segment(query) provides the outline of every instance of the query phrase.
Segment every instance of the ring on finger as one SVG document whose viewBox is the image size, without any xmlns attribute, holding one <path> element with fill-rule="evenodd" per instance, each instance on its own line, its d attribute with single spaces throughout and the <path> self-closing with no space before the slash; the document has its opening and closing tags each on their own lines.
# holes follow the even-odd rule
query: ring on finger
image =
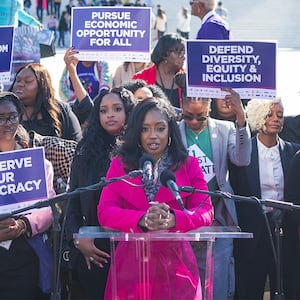
<svg viewBox="0 0 300 300">
<path fill-rule="evenodd" d="M 90 262 L 94 262 L 94 258 L 91 256 L 90 255 L 89 260 Z"/>
<path fill-rule="evenodd" d="M 144 220 L 145 224 L 145 226 L 147 229 L 149 225 L 148 224 L 148 211 L 145 216 L 145 222 Z"/>
</svg>

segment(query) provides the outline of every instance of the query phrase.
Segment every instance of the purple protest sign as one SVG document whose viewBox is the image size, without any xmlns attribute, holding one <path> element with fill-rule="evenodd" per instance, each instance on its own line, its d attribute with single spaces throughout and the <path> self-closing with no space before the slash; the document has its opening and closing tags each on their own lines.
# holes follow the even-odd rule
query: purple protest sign
<svg viewBox="0 0 300 300">
<path fill-rule="evenodd" d="M 25 207 L 39 200 L 47 199 L 48 194 L 47 189 L 46 175 L 44 161 L 44 149 L 40 147 L 38 148 L 26 149 L 0 153 L 0 212 L 2 213 Z"/>
<path fill-rule="evenodd" d="M 223 98 L 227 93 L 220 91 L 220 87 L 230 87 L 240 94 L 241 98 L 260 98 L 267 99 L 276 97 L 276 58 L 277 46 L 276 42 L 256 41 L 242 41 L 188 40 L 187 45 L 187 96 L 195 97 Z"/>
<path fill-rule="evenodd" d="M 10 72 L 12 63 L 13 43 L 14 27 L 12 26 L 0 26 L 0 34 L 1 38 L 0 47 L 0 83 L 8 83 L 10 80 Z"/>
<path fill-rule="evenodd" d="M 83 60 L 95 61 L 102 60 L 143 61 L 150 62 L 150 41 L 151 35 L 150 24 L 151 8 L 147 7 L 140 8 L 136 7 L 75 7 L 72 9 L 71 30 L 71 45 L 77 50 L 79 50 L 78 59 Z"/>
</svg>

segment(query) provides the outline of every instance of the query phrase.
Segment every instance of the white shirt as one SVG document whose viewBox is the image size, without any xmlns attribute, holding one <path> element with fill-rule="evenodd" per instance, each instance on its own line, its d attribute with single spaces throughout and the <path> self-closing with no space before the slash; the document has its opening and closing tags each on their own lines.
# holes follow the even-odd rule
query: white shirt
<svg viewBox="0 0 300 300">
<path fill-rule="evenodd" d="M 258 154 L 259 166 L 259 172 L 261 192 L 261 199 L 269 199 L 283 201 L 284 199 L 284 176 L 281 161 L 278 142 L 274 147 L 268 148 L 260 142 L 257 137 Z"/>
<path fill-rule="evenodd" d="M 215 14 L 216 13 L 212 10 L 210 11 L 204 16 L 202 20 L 202 24 L 205 23 L 208 18 Z"/>
<path fill-rule="evenodd" d="M 163 18 L 157 17 L 156 18 L 156 29 L 162 32 L 165 32 L 167 28 L 166 26 L 167 24 L 167 17 L 164 13 L 162 17 Z"/>
<path fill-rule="evenodd" d="M 191 14 L 189 13 L 187 14 L 187 18 L 184 17 L 182 11 L 183 10 L 180 10 L 177 15 L 178 24 L 177 27 L 180 31 L 185 32 L 190 32 L 191 28 L 190 24 L 191 20 Z"/>
</svg>

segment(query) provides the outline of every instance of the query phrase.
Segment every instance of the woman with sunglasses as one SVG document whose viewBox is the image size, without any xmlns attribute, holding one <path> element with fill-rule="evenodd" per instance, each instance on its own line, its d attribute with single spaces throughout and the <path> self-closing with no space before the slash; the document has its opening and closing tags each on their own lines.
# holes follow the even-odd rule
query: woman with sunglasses
<svg viewBox="0 0 300 300">
<path fill-rule="evenodd" d="M 182 120 L 179 125 L 183 141 L 191 156 L 197 157 L 210 191 L 220 190 L 226 192 L 232 193 L 232 189 L 229 182 L 228 158 L 232 162 L 240 166 L 245 166 L 249 164 L 251 152 L 251 137 L 250 130 L 247 124 L 241 100 L 238 93 L 229 88 L 223 88 L 222 90 L 228 93 L 224 99 L 224 103 L 234 111 L 236 118 L 236 127 L 233 122 L 213 119 L 209 116 L 211 99 L 205 98 L 197 98 L 183 97 L 183 108 Z M 214 261 L 215 270 L 214 275 L 214 299 L 232 299 L 234 292 L 234 286 L 233 239 L 217 239 L 215 246 Z M 215 211 L 215 215 L 214 226 L 237 226 L 237 219 L 234 201 L 229 199 L 217 198 L 212 198 Z M 205 278 L 203 274 L 205 267 L 203 263 L 205 260 L 205 248 L 200 248 L 195 245 L 193 247 L 199 263 L 200 268 L 201 278 Z"/>
</svg>

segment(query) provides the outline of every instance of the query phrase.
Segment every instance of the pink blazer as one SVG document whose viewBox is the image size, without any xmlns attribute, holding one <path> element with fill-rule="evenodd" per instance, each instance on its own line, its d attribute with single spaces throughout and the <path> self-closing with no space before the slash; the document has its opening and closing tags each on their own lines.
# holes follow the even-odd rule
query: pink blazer
<svg viewBox="0 0 300 300">
<path fill-rule="evenodd" d="M 151 292 L 151 299 L 201 299 L 201 287 L 196 260 L 189 242 L 156 242 L 151 244 L 149 254 L 149 285 Z M 113 183 L 108 185 L 103 189 L 98 207 L 98 215 L 99 221 L 102 226 L 111 228 L 125 232 L 141 232 L 138 223 L 149 207 L 148 201 L 142 185 L 142 181 L 140 177 L 127 180 L 131 183 L 138 186 L 133 186 L 123 181 Z M 193 210 L 200 207 L 194 215 L 189 215 L 182 211 L 179 205 L 168 188 L 161 186 L 153 201 L 166 202 L 172 209 L 176 218 L 176 226 L 169 231 L 184 232 L 203 226 L 209 226 L 213 219 L 213 209 L 210 199 L 202 194 L 180 193 L 186 208 Z M 143 299 L 142 290 L 137 281 L 140 271 L 137 263 L 135 243 L 119 242 L 116 253 L 116 259 L 118 286 L 118 299 Z M 179 170 L 175 173 L 177 185 L 191 186 L 203 190 L 208 190 L 197 160 L 190 156 Z M 107 174 L 107 179 L 125 175 L 124 168 L 120 158 L 116 157 L 112 161 Z M 112 299 L 111 289 L 112 285 L 110 271 L 105 294 L 105 299 Z"/>
</svg>

